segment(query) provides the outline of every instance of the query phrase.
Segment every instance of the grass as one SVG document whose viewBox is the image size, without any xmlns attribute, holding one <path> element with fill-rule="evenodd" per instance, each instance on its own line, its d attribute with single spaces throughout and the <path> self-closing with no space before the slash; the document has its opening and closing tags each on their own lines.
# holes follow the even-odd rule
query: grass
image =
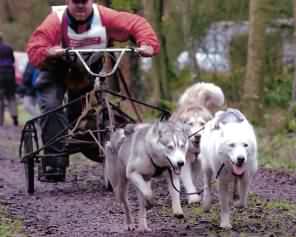
<svg viewBox="0 0 296 237">
<path fill-rule="evenodd" d="M 0 205 L 0 237 L 24 237 L 26 236 L 23 231 L 22 224 L 22 222 L 16 219 L 12 218 L 7 215 L 7 211 L 2 207 Z"/>
<path fill-rule="evenodd" d="M 223 230 L 218 227 L 220 223 L 220 206 L 218 202 L 214 202 L 210 212 L 204 212 L 200 206 L 185 206 L 184 211 L 186 215 L 186 222 L 191 224 L 204 225 L 204 234 L 208 234 L 208 236 L 282 236 L 295 236 L 296 232 L 295 220 L 296 208 L 296 204 L 283 201 L 272 201 L 261 198 L 255 194 L 251 193 L 248 199 L 248 208 L 244 209 L 240 209 L 232 208 L 231 220 L 233 227 L 232 231 Z"/>
<path fill-rule="evenodd" d="M 260 130 L 257 134 L 258 138 L 258 147 L 259 153 L 258 157 L 260 166 L 262 167 L 276 169 L 280 169 L 292 171 L 296 171 L 296 158 L 295 154 L 296 146 L 296 134 L 279 133 L 275 134 L 270 134 L 266 131 L 266 127 L 264 130 Z"/>
</svg>

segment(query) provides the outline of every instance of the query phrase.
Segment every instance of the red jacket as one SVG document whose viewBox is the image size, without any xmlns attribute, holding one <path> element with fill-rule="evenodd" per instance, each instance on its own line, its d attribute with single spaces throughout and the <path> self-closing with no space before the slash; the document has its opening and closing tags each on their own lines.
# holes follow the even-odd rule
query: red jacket
<svg viewBox="0 0 296 237">
<path fill-rule="evenodd" d="M 143 17 L 125 12 L 121 12 L 99 5 L 98 7 L 102 21 L 102 23 L 106 28 L 107 32 L 108 42 L 116 41 L 121 42 L 126 42 L 130 37 L 134 39 L 138 46 L 145 44 L 152 46 L 155 54 L 158 54 L 160 49 L 160 45 L 157 37 L 151 26 Z M 61 44 L 62 29 L 61 22 L 55 13 L 50 13 L 47 17 L 33 33 L 27 45 L 27 51 L 30 61 L 33 65 L 38 67 L 43 63 L 47 56 L 47 49 Z"/>
</svg>

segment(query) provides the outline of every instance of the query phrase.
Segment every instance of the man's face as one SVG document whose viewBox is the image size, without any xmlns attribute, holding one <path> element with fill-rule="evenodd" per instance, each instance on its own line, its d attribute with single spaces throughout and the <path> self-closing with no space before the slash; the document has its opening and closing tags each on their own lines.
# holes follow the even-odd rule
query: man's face
<svg viewBox="0 0 296 237">
<path fill-rule="evenodd" d="M 83 21 L 87 19 L 91 14 L 92 12 L 92 8 L 93 0 L 66 0 L 66 3 L 68 6 L 69 13 L 78 21 Z"/>
</svg>

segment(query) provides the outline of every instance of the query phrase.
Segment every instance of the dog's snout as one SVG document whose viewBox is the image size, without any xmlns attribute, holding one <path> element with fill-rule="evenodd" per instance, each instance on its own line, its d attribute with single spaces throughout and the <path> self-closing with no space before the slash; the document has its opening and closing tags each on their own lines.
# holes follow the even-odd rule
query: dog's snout
<svg viewBox="0 0 296 237">
<path fill-rule="evenodd" d="M 179 168 L 180 166 L 180 168 L 184 166 L 184 161 L 178 161 L 177 164 Z"/>
<path fill-rule="evenodd" d="M 237 165 L 239 166 L 243 165 L 243 164 L 245 161 L 245 157 L 241 156 L 240 155 L 237 159 Z"/>
</svg>

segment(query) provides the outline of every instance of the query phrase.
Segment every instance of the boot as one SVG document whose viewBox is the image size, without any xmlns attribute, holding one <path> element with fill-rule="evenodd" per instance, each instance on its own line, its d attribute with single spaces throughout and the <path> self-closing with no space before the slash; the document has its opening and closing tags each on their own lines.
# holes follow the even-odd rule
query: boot
<svg viewBox="0 0 296 237">
<path fill-rule="evenodd" d="M 56 182 L 64 182 L 66 177 L 66 167 L 56 167 L 48 166 L 42 167 L 42 164 L 40 164 L 38 168 L 38 180 L 41 182 L 51 182 L 55 183 Z"/>
</svg>

